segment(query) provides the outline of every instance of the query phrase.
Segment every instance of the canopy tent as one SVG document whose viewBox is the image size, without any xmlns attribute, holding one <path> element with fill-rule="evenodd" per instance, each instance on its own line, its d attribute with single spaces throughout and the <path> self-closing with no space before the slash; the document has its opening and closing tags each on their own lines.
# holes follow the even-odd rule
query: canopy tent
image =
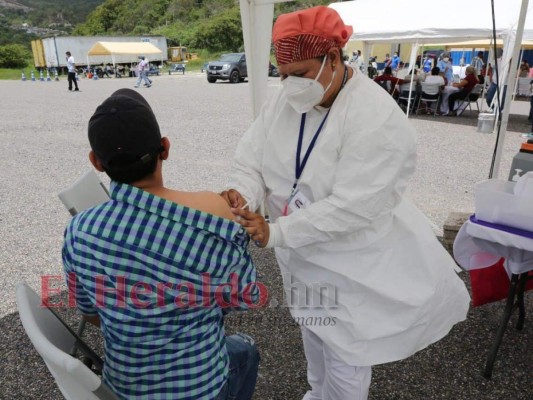
<svg viewBox="0 0 533 400">
<path fill-rule="evenodd" d="M 452 41 L 465 41 L 490 38 L 492 34 L 492 16 L 490 0 L 448 0 L 445 7 L 441 7 L 437 10 L 430 10 L 431 5 L 425 0 L 410 0 L 406 3 L 393 0 L 356 0 L 330 4 L 330 7 L 338 11 L 344 22 L 354 27 L 354 32 L 350 40 L 360 40 L 371 44 L 380 42 L 395 43 L 417 42 L 421 44 L 430 43 L 443 43 Z M 516 25 L 518 18 L 521 2 L 516 0 L 494 0 L 497 29 L 497 36 L 501 37 L 511 28 Z M 533 18 L 529 18 L 526 24 L 526 29 L 533 29 Z"/>
<path fill-rule="evenodd" d="M 372 43 L 414 43 L 411 58 L 412 62 L 420 45 L 486 39 L 493 37 L 493 20 L 490 0 L 448 0 L 445 6 L 434 11 L 426 0 L 411 0 L 407 3 L 394 0 L 357 0 L 330 4 L 338 12 L 345 22 L 355 28 L 351 40 L 359 40 L 365 43 L 365 58 L 369 58 Z M 240 0 L 241 14 L 245 47 L 247 58 L 254 118 L 258 115 L 260 109 L 266 98 L 268 58 L 269 56 L 274 4 L 292 0 Z M 533 17 L 527 14 L 528 0 L 493 0 L 495 9 L 496 39 L 505 38 L 504 69 L 511 72 L 500 81 L 500 85 L 514 84 L 518 60 L 519 47 L 522 39 L 533 40 Z M 502 128 L 505 133 L 510 104 L 510 97 L 512 90 L 507 90 L 507 100 L 502 111 Z M 496 153 L 496 175 L 497 177 L 503 139 L 498 137 Z M 514 35 L 519 19 L 520 21 L 515 40 Z M 495 131 L 500 129 L 500 125 L 496 124 Z"/>
<path fill-rule="evenodd" d="M 108 42 L 98 41 L 89 50 L 87 54 L 87 63 L 89 66 L 89 57 L 100 56 L 104 56 L 111 57 L 114 66 L 116 56 L 126 56 L 124 55 L 134 56 L 145 55 L 143 56 L 156 55 L 162 55 L 162 50 L 151 43 L 147 42 Z"/>
<path fill-rule="evenodd" d="M 376 43 L 414 43 L 412 53 L 417 52 L 420 45 L 466 41 L 482 39 L 489 40 L 493 38 L 493 14 L 490 0 L 448 0 L 445 6 L 434 12 L 429 12 L 427 0 L 410 0 L 407 8 L 405 3 L 392 0 L 357 0 L 348 2 L 334 3 L 329 6 L 339 12 L 345 23 L 354 26 L 354 33 L 350 39 L 363 41 L 366 58 L 370 56 L 371 46 Z M 505 136 L 499 133 L 505 133 L 510 107 L 510 97 L 514 90 L 520 46 L 523 40 L 530 40 L 533 33 L 533 17 L 527 13 L 529 0 L 494 0 L 494 20 L 496 39 L 503 39 L 505 46 L 499 84 L 501 94 L 506 92 L 502 89 L 507 86 L 504 106 L 501 112 L 501 118 L 494 128 L 497 133 L 495 155 L 490 175 L 498 176 L 501 153 Z"/>
</svg>

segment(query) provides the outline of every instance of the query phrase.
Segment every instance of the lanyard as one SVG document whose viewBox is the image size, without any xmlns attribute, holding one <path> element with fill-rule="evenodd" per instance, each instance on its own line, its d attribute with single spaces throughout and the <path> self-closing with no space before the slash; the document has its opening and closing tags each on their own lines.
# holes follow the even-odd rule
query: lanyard
<svg viewBox="0 0 533 400">
<path fill-rule="evenodd" d="M 296 158 L 295 177 L 296 179 L 292 189 L 296 188 L 298 181 L 306 165 L 310 155 L 313 150 L 319 135 L 326 121 L 330 111 L 329 109 L 319 126 L 304 156 L 303 160 L 301 160 L 301 156 L 306 117 L 306 113 L 302 114 L 299 135 L 297 150 Z"/>
<path fill-rule="evenodd" d="M 329 115 L 331 108 L 330 108 L 324 117 L 311 141 L 307 150 L 305 153 L 303 160 L 301 160 L 301 156 L 303 143 L 303 139 L 306 119 L 306 113 L 302 114 L 299 135 L 298 141 L 296 158 L 295 175 L 295 181 L 292 188 L 292 192 L 294 193 L 302 173 L 313 150 L 319 135 Z M 347 80 L 348 75 L 348 71 L 345 66 L 343 81 L 339 90 L 340 91 L 344 86 Z"/>
</svg>

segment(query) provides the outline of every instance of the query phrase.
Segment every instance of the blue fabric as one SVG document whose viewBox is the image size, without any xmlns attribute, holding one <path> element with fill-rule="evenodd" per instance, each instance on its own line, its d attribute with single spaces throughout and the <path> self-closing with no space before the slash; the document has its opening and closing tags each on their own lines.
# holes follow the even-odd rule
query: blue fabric
<svg viewBox="0 0 533 400">
<path fill-rule="evenodd" d="M 431 71 L 432 67 L 432 60 L 429 58 L 424 61 L 423 68 L 424 72 L 429 73 Z"/>
<path fill-rule="evenodd" d="M 229 375 L 228 380 L 218 395 L 217 400 L 251 400 L 255 388 L 260 358 L 253 339 L 246 335 L 240 333 L 226 338 L 226 344 L 229 357 Z"/>
<path fill-rule="evenodd" d="M 477 219 L 475 215 L 469 217 L 470 222 L 483 226 L 502 231 L 530 239 L 533 239 L 533 232 L 524 230 L 519 228 L 516 228 L 505 225 L 493 223 Z"/>
<path fill-rule="evenodd" d="M 439 68 L 440 72 L 446 74 L 443 76 L 447 79 L 447 83 L 452 82 L 453 78 L 453 68 L 451 62 L 445 62 L 445 61 L 441 59 L 442 60 L 438 61 L 437 66 Z M 448 67 L 448 69 L 445 68 Z"/>
<path fill-rule="evenodd" d="M 400 57 L 398 56 L 393 56 L 391 63 L 391 67 L 393 70 L 398 68 L 400 61 Z"/>
<path fill-rule="evenodd" d="M 72 219 L 66 230 L 62 256 L 65 272 L 75 274 L 76 288 L 69 287 L 76 293 L 77 306 L 83 314 L 99 316 L 105 345 L 104 380 L 117 395 L 124 399 L 214 399 L 228 378 L 229 366 L 223 323 L 222 295 L 224 301 L 230 301 L 229 283 L 235 280 L 238 285 L 237 298 L 231 305 L 236 309 L 246 309 L 250 303 L 244 302 L 243 289 L 249 287 L 251 301 L 257 300 L 256 272 L 247 248 L 249 239 L 244 229 L 235 222 L 176 204 L 129 185 L 111 182 L 111 201 L 80 213 Z"/>
</svg>

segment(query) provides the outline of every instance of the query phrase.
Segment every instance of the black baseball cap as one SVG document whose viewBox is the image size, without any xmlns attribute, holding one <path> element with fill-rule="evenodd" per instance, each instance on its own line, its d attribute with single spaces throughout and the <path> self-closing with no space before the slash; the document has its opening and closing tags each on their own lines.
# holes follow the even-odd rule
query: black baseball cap
<svg viewBox="0 0 533 400">
<path fill-rule="evenodd" d="M 96 156 L 107 171 L 123 171 L 131 169 L 138 169 L 150 163 L 162 151 L 160 129 L 155 116 L 150 106 L 143 96 L 131 89 L 120 89 L 107 98 L 96 110 L 90 119 L 88 125 L 88 136 L 91 147 Z"/>
</svg>

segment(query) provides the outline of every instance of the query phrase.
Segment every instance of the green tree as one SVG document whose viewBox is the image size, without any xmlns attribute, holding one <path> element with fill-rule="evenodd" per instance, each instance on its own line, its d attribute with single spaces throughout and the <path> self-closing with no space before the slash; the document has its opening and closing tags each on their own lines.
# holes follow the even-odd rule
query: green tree
<svg viewBox="0 0 533 400">
<path fill-rule="evenodd" d="M 9 45 L 0 46 L 0 68 L 23 68 L 27 66 L 28 60 L 31 56 L 30 52 L 22 45 L 18 44 L 7 44 Z"/>
<path fill-rule="evenodd" d="M 190 47 L 207 49 L 211 51 L 237 51 L 243 48 L 243 35 L 240 15 L 240 11 L 238 7 L 232 7 L 212 18 L 199 23 L 196 29 L 196 32 L 190 43 Z"/>
</svg>

